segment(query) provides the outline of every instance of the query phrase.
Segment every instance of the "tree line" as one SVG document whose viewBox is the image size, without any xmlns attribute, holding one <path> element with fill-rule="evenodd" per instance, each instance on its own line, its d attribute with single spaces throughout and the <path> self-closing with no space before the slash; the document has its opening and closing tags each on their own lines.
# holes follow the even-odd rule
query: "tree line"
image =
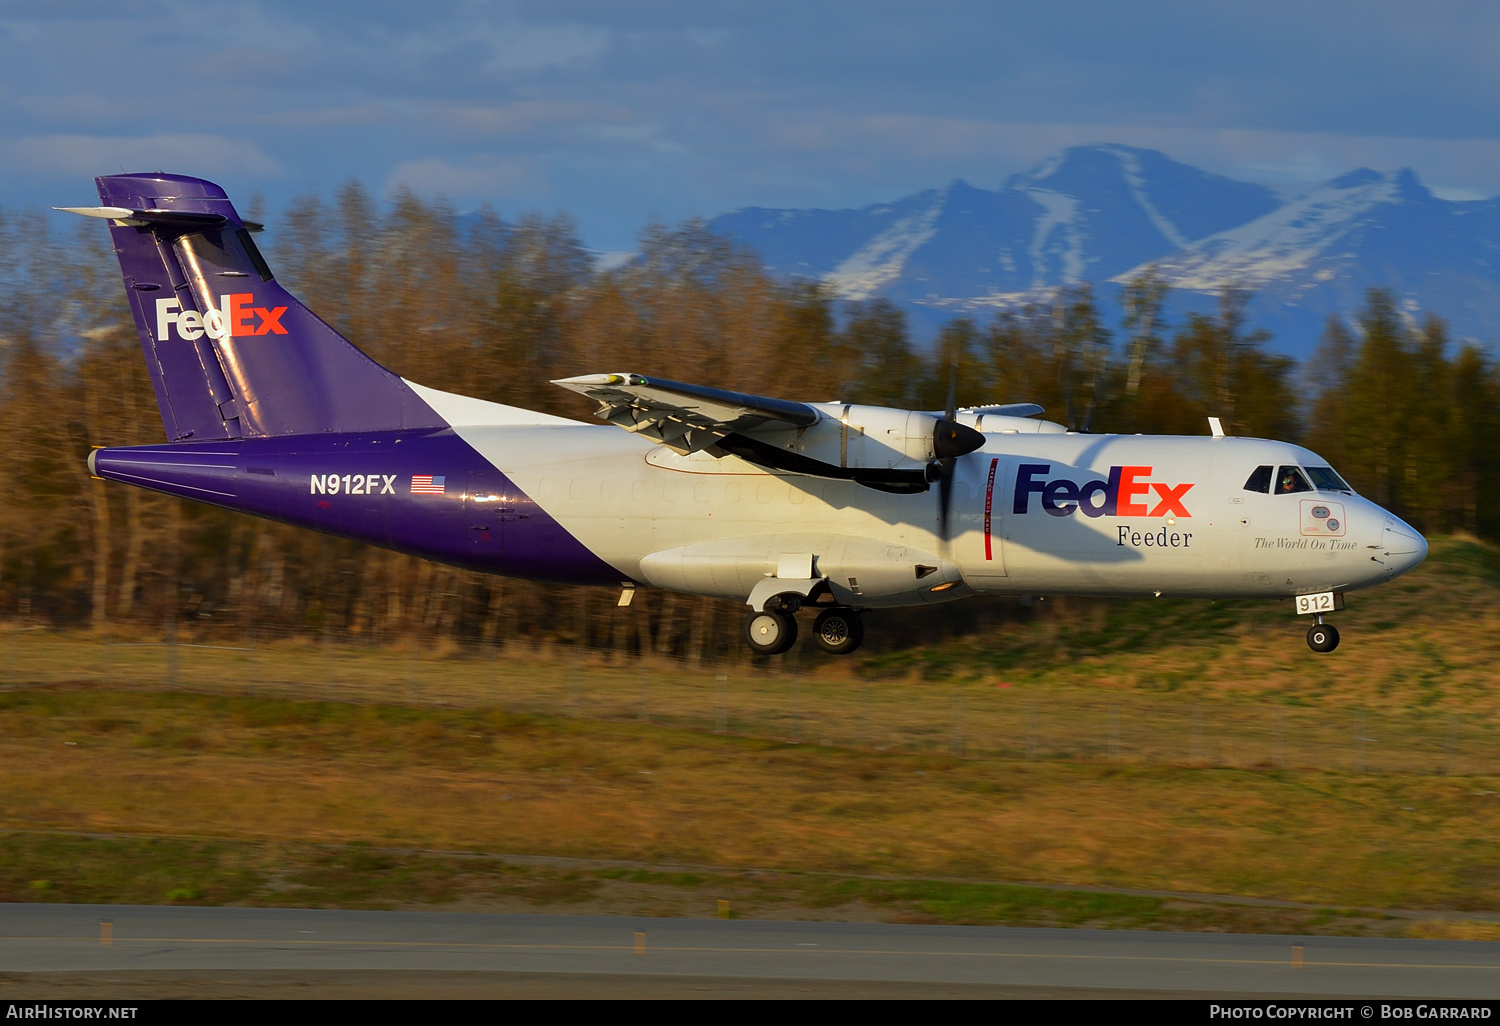
<svg viewBox="0 0 1500 1026">
<path fill-rule="evenodd" d="M 264 239 L 277 278 L 372 357 L 406 377 L 445 390 L 588 420 L 588 401 L 547 384 L 550 378 L 622 369 L 790 398 L 940 410 L 956 367 L 959 404 L 1030 400 L 1075 431 L 1202 434 L 1211 415 L 1231 433 L 1299 441 L 1326 457 L 1355 488 L 1428 532 L 1463 531 L 1500 540 L 1500 369 L 1473 343 L 1454 345 L 1440 316 L 1414 321 L 1391 295 L 1376 290 L 1346 319 L 1330 319 L 1315 357 L 1303 363 L 1268 350 L 1269 336 L 1246 322 L 1247 293 L 1227 288 L 1213 310 L 1166 324 L 1166 286 L 1149 273 L 1124 286 L 1122 323 L 1106 324 L 1088 283 L 1065 287 L 1036 305 L 947 323 L 930 347 L 914 345 L 902 310 L 884 300 L 843 303 L 817 282 L 773 277 L 754 253 L 694 222 L 647 225 L 634 260 L 600 271 L 567 217 L 466 215 L 405 193 L 386 205 L 351 183 L 327 201 L 314 196 L 295 202 Z M 227 629 L 267 623 L 389 640 L 418 635 L 503 641 L 524 638 L 693 657 L 731 638 L 741 611 L 730 604 L 647 592 L 631 611 L 614 612 L 614 595 L 492 578 L 90 478 L 84 460 L 90 446 L 159 443 L 164 435 L 106 232 L 98 222 L 63 224 L 53 215 L 0 211 L 0 489 L 0 617 L 133 630 L 174 620 Z"/>
</svg>

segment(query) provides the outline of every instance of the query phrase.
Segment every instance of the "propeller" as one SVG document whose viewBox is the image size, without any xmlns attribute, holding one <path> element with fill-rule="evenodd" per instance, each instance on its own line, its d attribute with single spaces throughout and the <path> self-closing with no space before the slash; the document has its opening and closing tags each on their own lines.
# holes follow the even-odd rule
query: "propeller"
<svg viewBox="0 0 1500 1026">
<path fill-rule="evenodd" d="M 956 393 L 958 368 L 956 360 L 951 366 L 949 387 L 944 416 L 936 421 L 933 436 L 934 463 L 929 465 L 927 476 L 938 484 L 939 509 L 939 535 L 945 546 L 949 539 L 948 525 L 954 474 L 958 458 L 982 447 L 986 441 L 979 431 L 956 422 Z"/>
</svg>

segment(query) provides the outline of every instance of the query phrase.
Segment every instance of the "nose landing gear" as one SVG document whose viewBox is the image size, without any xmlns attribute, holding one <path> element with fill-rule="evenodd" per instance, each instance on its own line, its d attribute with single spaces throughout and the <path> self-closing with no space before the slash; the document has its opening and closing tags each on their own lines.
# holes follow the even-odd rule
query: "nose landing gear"
<svg viewBox="0 0 1500 1026">
<path fill-rule="evenodd" d="M 1335 627 L 1330 624 L 1323 623 L 1320 615 L 1317 622 L 1310 627 L 1307 633 L 1307 643 L 1312 651 L 1320 653 L 1328 653 L 1337 648 L 1340 640 L 1339 633 Z"/>
<path fill-rule="evenodd" d="M 1314 615 L 1316 621 L 1307 631 L 1307 642 L 1310 649 L 1318 653 L 1329 653 L 1338 647 L 1340 639 L 1338 629 L 1324 622 L 1324 613 L 1341 611 L 1345 608 L 1344 593 L 1338 589 L 1325 592 L 1297 594 L 1295 598 L 1296 614 L 1301 615 Z M 1293 584 L 1289 578 L 1287 585 Z"/>
</svg>

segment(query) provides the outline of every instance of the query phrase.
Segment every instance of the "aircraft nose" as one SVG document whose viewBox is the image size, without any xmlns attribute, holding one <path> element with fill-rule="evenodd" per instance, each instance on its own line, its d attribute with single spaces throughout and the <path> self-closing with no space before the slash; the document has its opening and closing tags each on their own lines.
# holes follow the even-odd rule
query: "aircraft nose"
<svg viewBox="0 0 1500 1026">
<path fill-rule="evenodd" d="M 1428 553 L 1428 545 L 1424 537 L 1412 527 L 1395 517 L 1387 517 L 1382 537 L 1382 546 L 1385 554 L 1386 572 L 1389 577 L 1399 576 L 1414 568 L 1424 561 Z"/>
</svg>

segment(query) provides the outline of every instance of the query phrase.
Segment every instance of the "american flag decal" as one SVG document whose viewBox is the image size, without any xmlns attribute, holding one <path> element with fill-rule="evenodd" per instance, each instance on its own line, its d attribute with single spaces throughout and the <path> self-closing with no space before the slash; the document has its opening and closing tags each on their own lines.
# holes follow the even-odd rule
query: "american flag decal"
<svg viewBox="0 0 1500 1026">
<path fill-rule="evenodd" d="M 414 495 L 423 494 L 443 495 L 445 491 L 445 476 L 423 475 L 413 475 L 411 485 L 410 493 Z"/>
</svg>

